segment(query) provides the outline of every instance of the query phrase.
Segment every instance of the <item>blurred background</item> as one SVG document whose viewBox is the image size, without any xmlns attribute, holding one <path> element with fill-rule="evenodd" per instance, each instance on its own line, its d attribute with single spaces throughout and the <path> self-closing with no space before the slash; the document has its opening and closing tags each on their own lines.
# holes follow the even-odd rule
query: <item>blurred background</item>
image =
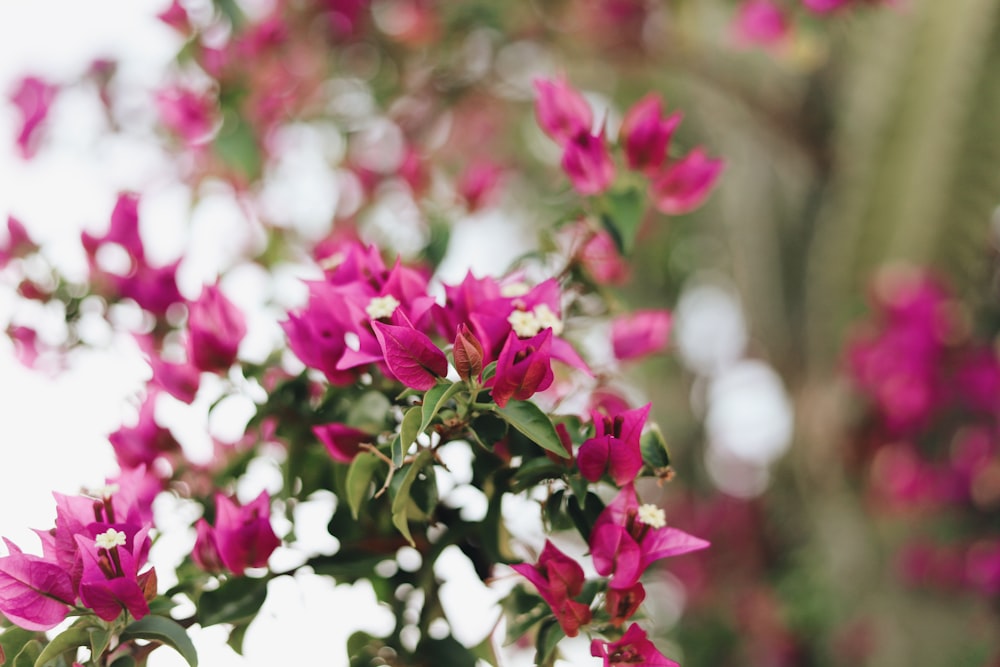
<svg viewBox="0 0 1000 667">
<path fill-rule="evenodd" d="M 559 151 L 535 127 L 531 79 L 561 73 L 586 94 L 612 137 L 629 105 L 654 90 L 685 117 L 673 141 L 686 149 L 700 144 L 727 164 L 720 184 L 705 206 L 686 216 L 645 218 L 633 257 L 610 289 L 629 307 L 673 309 L 670 353 L 629 369 L 668 439 L 677 476 L 657 492 L 671 522 L 712 541 L 712 549 L 665 564 L 650 583 L 646 607 L 659 636 L 686 667 L 781 666 L 980 667 L 1000 664 L 1000 392 L 998 270 L 1000 183 L 1000 0 L 854 1 L 823 13 L 794 0 L 773 3 L 781 17 L 754 22 L 745 3 L 725 0 L 342 1 L 1 1 L 0 12 L 0 209 L 26 223 L 50 263 L 71 279 L 87 274 L 78 234 L 102 230 L 119 190 L 142 192 L 142 231 L 154 260 L 163 265 L 186 253 L 177 281 L 186 297 L 222 273 L 240 306 L 257 313 L 260 339 L 240 350 L 243 358 L 265 357 L 281 334 L 273 310 L 302 300 L 296 243 L 315 244 L 348 222 L 406 257 L 448 236 L 461 250 L 433 258 L 442 279 L 458 280 L 467 266 L 494 273 L 534 244 L 535 230 L 573 205 L 558 172 Z M 6 266 L 1 278 L 0 314 L 12 340 L 0 342 L 0 411 L 5 427 L 0 481 L 2 534 L 16 539 L 52 520 L 50 493 L 95 483 L 115 465 L 105 436 L 136 415 L 140 382 L 149 375 L 132 340 L 81 313 L 67 318 L 67 298 L 44 305 L 24 298 L 23 277 L 45 283 L 50 266 Z M 187 450 L 211 456 L 209 437 L 238 433 L 250 414 L 235 407 L 229 423 L 209 423 L 196 411 L 162 411 Z M 492 201 L 473 206 L 461 179 L 477 159 L 498 165 L 509 176 Z M 213 70 L 213 52 L 237 33 L 246 35 L 245 71 L 230 63 Z M 36 330 L 27 365 L 18 326 Z M 296 618 L 303 636 L 320 628 L 304 611 Z M 47 109 L 24 136 L 32 104 Z M 207 664 L 249 664 L 228 653 Z M 465 209 L 443 204 L 465 192 Z M 26 75 L 42 83 L 24 93 Z"/>
</svg>

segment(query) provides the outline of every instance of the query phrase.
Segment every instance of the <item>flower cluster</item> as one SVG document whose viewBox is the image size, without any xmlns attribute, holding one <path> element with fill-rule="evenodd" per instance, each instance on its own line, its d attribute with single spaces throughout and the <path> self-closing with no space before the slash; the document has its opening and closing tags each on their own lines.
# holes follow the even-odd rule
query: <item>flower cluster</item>
<svg viewBox="0 0 1000 667">
<path fill-rule="evenodd" d="M 935 518 L 962 517 L 962 535 L 958 541 L 939 542 L 928 533 L 915 532 L 900 550 L 898 565 L 904 578 L 915 584 L 965 589 L 993 597 L 1000 589 L 1000 538 L 987 526 L 1000 498 L 995 476 L 1000 460 L 997 417 L 1000 397 L 1000 361 L 992 342 L 971 330 L 972 318 L 967 306 L 958 301 L 936 275 L 915 269 L 884 272 L 875 283 L 875 319 L 860 327 L 848 349 L 849 369 L 858 388 L 871 404 L 869 421 L 860 434 L 857 458 L 864 462 L 872 500 L 887 513 L 923 516 L 922 525 L 933 526 Z"/>
<path fill-rule="evenodd" d="M 673 133 L 682 120 L 679 112 L 665 116 L 661 99 L 655 95 L 649 95 L 632 106 L 626 114 L 621 129 L 621 146 L 627 168 L 648 178 L 649 198 L 658 210 L 669 215 L 688 213 L 702 204 L 715 184 L 723 166 L 722 160 L 709 158 L 701 147 L 696 147 L 681 158 L 671 159 L 669 150 Z M 562 148 L 562 167 L 576 191 L 583 195 L 596 195 L 606 192 L 614 184 L 616 169 L 603 126 L 596 134 L 593 130 L 594 113 L 585 98 L 562 77 L 551 80 L 536 80 L 536 114 L 541 129 Z"/>
</svg>

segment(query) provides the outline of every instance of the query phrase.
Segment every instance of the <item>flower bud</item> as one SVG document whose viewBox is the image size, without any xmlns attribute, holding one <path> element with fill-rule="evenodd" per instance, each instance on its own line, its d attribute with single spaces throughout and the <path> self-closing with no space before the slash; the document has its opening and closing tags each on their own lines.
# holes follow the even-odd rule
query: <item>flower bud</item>
<svg viewBox="0 0 1000 667">
<path fill-rule="evenodd" d="M 564 145 L 580 134 L 589 134 L 593 121 L 593 113 L 584 97 L 562 77 L 554 80 L 535 80 L 534 84 L 537 94 L 535 105 L 537 120 L 542 130 L 560 145 Z"/>
<path fill-rule="evenodd" d="M 482 372 L 484 352 L 481 344 L 464 323 L 459 325 L 458 332 L 454 343 L 453 352 L 455 366 L 459 376 L 468 383 L 472 378 L 478 378 Z"/>
<path fill-rule="evenodd" d="M 666 118 L 662 117 L 662 103 L 657 95 L 648 95 L 637 103 L 627 112 L 621 128 L 621 132 L 626 158 L 629 168 L 637 170 L 647 171 L 659 169 L 666 158 L 668 146 L 673 133 L 681 121 L 681 114 L 676 113 Z"/>
<path fill-rule="evenodd" d="M 226 298 L 217 286 L 205 286 L 198 300 L 190 304 L 188 326 L 189 330 L 188 347 L 189 359 L 202 371 L 225 371 L 235 362 L 239 345 L 246 333 L 246 323 L 244 315 L 230 300 Z"/>
</svg>

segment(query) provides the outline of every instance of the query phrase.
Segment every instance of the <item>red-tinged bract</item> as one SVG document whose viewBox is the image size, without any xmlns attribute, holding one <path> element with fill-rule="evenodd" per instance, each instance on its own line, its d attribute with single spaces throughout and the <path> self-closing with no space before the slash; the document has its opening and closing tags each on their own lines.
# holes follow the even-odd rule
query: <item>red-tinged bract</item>
<svg viewBox="0 0 1000 667">
<path fill-rule="evenodd" d="M 562 552 L 547 540 L 536 565 L 521 564 L 511 565 L 513 569 L 526 578 L 537 588 L 539 594 L 551 608 L 566 635 L 572 637 L 577 635 L 581 626 L 589 623 L 591 619 L 591 612 L 588 606 L 573 599 L 583 591 L 584 574 L 580 565 Z"/>
<path fill-rule="evenodd" d="M 680 160 L 668 164 L 653 180 L 650 186 L 650 195 L 657 209 L 668 215 L 678 215 L 690 212 L 698 208 L 707 199 L 723 168 L 722 160 L 709 158 L 701 148 L 696 148 Z"/>
<path fill-rule="evenodd" d="M 227 370 L 236 360 L 239 345 L 247 331 L 245 316 L 222 292 L 218 286 L 210 285 L 204 287 L 198 300 L 189 304 L 188 327 L 188 356 L 192 363 L 202 371 L 219 372 Z"/>
<path fill-rule="evenodd" d="M 549 387 L 554 379 L 551 362 L 552 331 L 551 327 L 528 339 L 521 339 L 513 331 L 509 334 L 497 361 L 496 373 L 493 379 L 492 396 L 497 405 L 504 407 L 510 399 L 524 400 Z"/>
</svg>

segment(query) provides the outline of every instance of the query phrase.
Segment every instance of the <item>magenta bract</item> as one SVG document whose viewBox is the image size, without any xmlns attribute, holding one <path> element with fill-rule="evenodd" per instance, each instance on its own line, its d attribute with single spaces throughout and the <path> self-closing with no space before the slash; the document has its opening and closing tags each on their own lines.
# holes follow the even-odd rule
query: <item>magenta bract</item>
<svg viewBox="0 0 1000 667">
<path fill-rule="evenodd" d="M 662 100 L 656 94 L 650 94 L 639 101 L 626 113 L 621 129 L 622 140 L 628 165 L 631 169 L 649 171 L 658 169 L 665 161 L 670 140 L 682 117 L 679 112 L 663 118 Z"/>
<path fill-rule="evenodd" d="M 239 506 L 232 500 L 221 494 L 216 494 L 216 504 L 217 512 L 214 536 L 220 559 L 227 569 L 238 575 L 243 575 L 247 567 L 265 567 L 271 553 L 280 545 L 281 541 L 275 534 L 270 523 L 270 496 L 265 490 L 252 502 L 244 506 Z"/>
<path fill-rule="evenodd" d="M 593 412 L 595 435 L 584 442 L 578 452 L 577 464 L 582 476 L 589 481 L 596 482 L 601 478 L 606 470 L 618 486 L 632 482 L 643 465 L 640 448 L 640 438 L 642 430 L 651 408 L 651 404 L 610 417 Z"/>
<path fill-rule="evenodd" d="M 612 323 L 611 337 L 614 355 L 619 361 L 640 358 L 660 351 L 667 346 L 671 324 L 671 314 L 665 310 L 640 310 L 628 315 L 616 318 Z"/>
<path fill-rule="evenodd" d="M 189 304 L 188 328 L 189 334 L 187 343 L 189 359 L 201 370 L 210 372 L 225 371 L 235 362 L 239 345 L 247 331 L 245 316 L 222 292 L 217 285 L 204 286 L 199 299 Z"/>
<path fill-rule="evenodd" d="M 614 165 L 604 139 L 603 132 L 599 135 L 592 135 L 586 132 L 580 132 L 565 144 L 561 165 L 576 191 L 583 195 L 593 195 L 602 193 L 609 187 L 614 178 Z"/>
<path fill-rule="evenodd" d="M 374 436 L 358 429 L 339 423 L 332 423 L 313 427 L 313 432 L 324 445 L 332 458 L 337 461 L 344 463 L 350 463 L 360 450 L 360 444 L 374 441 Z"/>
<path fill-rule="evenodd" d="M 701 148 L 695 148 L 686 156 L 680 160 L 669 164 L 653 181 L 650 186 L 650 195 L 657 209 L 669 215 L 677 215 L 687 213 L 699 207 L 708 196 L 723 168 L 723 161 L 709 158 Z"/>
<path fill-rule="evenodd" d="M 602 657 L 604 667 L 627 667 L 631 665 L 640 665 L 646 667 L 679 667 L 678 663 L 667 658 L 660 653 L 649 639 L 645 631 L 640 628 L 637 624 L 633 623 L 626 631 L 620 640 L 612 642 L 596 639 L 591 642 L 591 654 L 595 657 Z"/>
<path fill-rule="evenodd" d="M 549 387 L 554 379 L 551 364 L 552 329 L 549 327 L 530 339 L 520 339 L 513 331 L 509 334 L 497 360 L 496 374 L 493 379 L 492 395 L 495 402 L 503 408 L 511 398 L 524 400 Z"/>
<path fill-rule="evenodd" d="M 536 117 L 542 130 L 560 145 L 564 145 L 579 134 L 590 132 L 593 121 L 593 112 L 584 97 L 561 76 L 553 80 L 538 79 L 534 81 L 537 96 L 535 102 Z"/>
<path fill-rule="evenodd" d="M 0 558 L 0 611 L 12 622 L 25 629 L 42 631 L 50 629 L 65 619 L 71 605 L 76 601 L 76 595 L 71 576 L 60 566 L 40 557 L 22 553 L 16 545 L 5 539 L 10 555 Z"/>
<path fill-rule="evenodd" d="M 591 619 L 589 606 L 571 599 L 581 593 L 584 581 L 584 574 L 580 564 L 567 556 L 547 540 L 537 563 L 533 566 L 526 564 L 517 564 L 510 567 L 534 584 L 540 595 L 551 608 L 566 635 L 572 637 L 578 635 L 580 626 L 589 623 Z"/>
<path fill-rule="evenodd" d="M 409 387 L 424 391 L 434 386 L 439 378 L 446 376 L 448 371 L 447 357 L 430 339 L 427 335 L 411 327 L 391 325 L 374 320 L 372 326 L 382 350 L 385 362 L 391 372 L 400 382 Z"/>
</svg>

